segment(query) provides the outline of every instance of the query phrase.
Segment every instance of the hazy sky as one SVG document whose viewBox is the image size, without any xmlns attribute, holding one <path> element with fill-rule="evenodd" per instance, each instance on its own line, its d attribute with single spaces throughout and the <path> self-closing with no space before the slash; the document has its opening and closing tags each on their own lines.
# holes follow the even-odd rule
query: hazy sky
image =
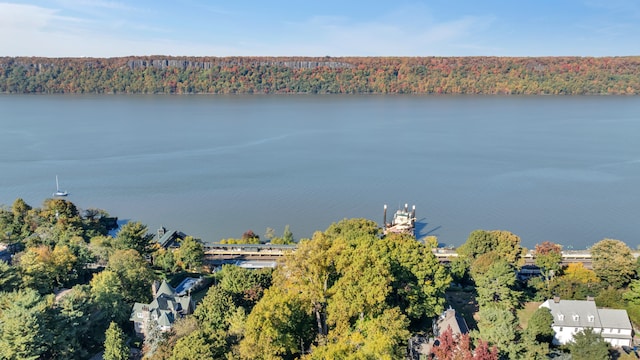
<svg viewBox="0 0 640 360">
<path fill-rule="evenodd" d="M 505 56 L 609 56 L 640 55 L 640 0 L 430 0 L 426 1 L 326 0 L 238 0 L 234 1 L 176 0 L 37 0 L 12 1 L 0 0 L 0 56 L 111 57 L 134 55 L 217 56 Z"/>
</svg>

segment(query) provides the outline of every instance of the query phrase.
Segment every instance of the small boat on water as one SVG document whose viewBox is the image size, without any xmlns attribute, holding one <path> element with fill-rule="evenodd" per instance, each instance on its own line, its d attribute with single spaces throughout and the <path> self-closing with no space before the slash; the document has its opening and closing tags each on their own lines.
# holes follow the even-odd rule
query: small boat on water
<svg viewBox="0 0 640 360">
<path fill-rule="evenodd" d="M 415 205 L 413 205 L 410 212 L 408 208 L 408 204 L 405 204 L 403 208 L 397 210 L 394 215 L 391 223 L 387 223 L 387 206 L 385 203 L 384 208 L 384 229 L 383 231 L 384 235 L 391 233 L 409 234 L 410 235 L 415 236 L 415 223 L 416 219 L 415 212 Z"/>
<path fill-rule="evenodd" d="M 56 190 L 53 194 L 53 196 L 63 197 L 68 195 L 68 192 L 60 189 L 59 186 L 58 177 L 56 174 Z"/>
</svg>

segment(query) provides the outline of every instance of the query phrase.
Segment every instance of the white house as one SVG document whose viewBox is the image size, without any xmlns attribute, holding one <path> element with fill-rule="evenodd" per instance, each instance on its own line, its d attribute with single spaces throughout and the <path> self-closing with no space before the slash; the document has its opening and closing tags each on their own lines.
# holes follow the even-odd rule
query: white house
<svg viewBox="0 0 640 360">
<path fill-rule="evenodd" d="M 595 332 L 600 333 L 605 340 L 613 346 L 632 346 L 633 330 L 629 319 L 626 310 L 598 308 L 593 300 L 562 300 L 556 296 L 556 298 L 547 300 L 539 306 L 550 309 L 553 319 L 552 327 L 555 333 L 553 342 L 557 345 L 569 343 L 573 338 L 574 334 L 587 328 L 592 328 Z"/>
</svg>

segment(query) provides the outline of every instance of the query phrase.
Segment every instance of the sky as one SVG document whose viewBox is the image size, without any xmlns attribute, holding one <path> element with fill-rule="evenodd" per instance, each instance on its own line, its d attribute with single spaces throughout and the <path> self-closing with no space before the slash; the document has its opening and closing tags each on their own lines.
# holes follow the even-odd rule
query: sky
<svg viewBox="0 0 640 360">
<path fill-rule="evenodd" d="M 344 0 L 239 0 L 232 1 L 200 0 L 34 0 L 13 1 L 0 0 L 0 56 L 89 57 L 114 57 L 138 55 L 201 56 L 526 56 L 615 56 L 640 55 L 640 0 L 420 0 L 416 1 Z"/>
</svg>

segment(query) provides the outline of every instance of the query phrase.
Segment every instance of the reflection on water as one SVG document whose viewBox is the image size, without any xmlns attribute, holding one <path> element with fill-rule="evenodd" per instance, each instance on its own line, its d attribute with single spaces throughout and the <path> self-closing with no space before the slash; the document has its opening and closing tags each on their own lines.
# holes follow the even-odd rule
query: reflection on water
<svg viewBox="0 0 640 360">
<path fill-rule="evenodd" d="M 460 245 L 474 229 L 505 229 L 520 235 L 527 248 L 547 239 L 579 248 L 588 246 L 606 237 L 621 239 L 634 248 L 640 240 L 635 224 L 639 214 L 640 149 L 638 145 L 640 102 L 638 97 L 443 97 L 377 96 L 1 96 L 0 141 L 0 202 L 8 206 L 19 196 L 35 207 L 55 190 L 55 174 L 59 176 L 72 201 L 82 208 L 102 208 L 116 216 L 142 221 L 154 232 L 157 227 L 175 228 L 208 241 L 239 236 L 249 228 L 261 236 L 268 226 L 280 233 L 288 223 L 296 238 L 310 237 L 315 230 L 324 230 L 332 222 L 351 217 L 365 217 L 382 223 L 382 204 L 416 204 L 420 236 L 437 235 L 441 243 Z"/>
</svg>

